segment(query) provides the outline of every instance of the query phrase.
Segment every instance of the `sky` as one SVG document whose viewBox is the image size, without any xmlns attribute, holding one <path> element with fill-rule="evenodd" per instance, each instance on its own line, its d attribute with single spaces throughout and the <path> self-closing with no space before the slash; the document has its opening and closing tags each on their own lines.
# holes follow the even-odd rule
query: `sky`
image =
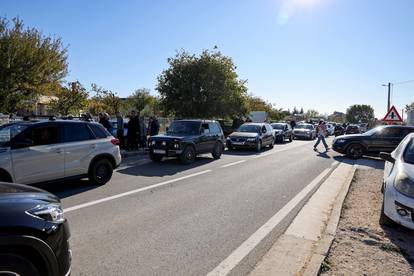
<svg viewBox="0 0 414 276">
<path fill-rule="evenodd" d="M 60 37 L 68 50 L 69 74 L 66 81 L 78 80 L 87 87 L 94 83 L 116 92 L 121 96 L 127 96 L 139 88 L 149 88 L 156 95 L 157 76 L 168 67 L 167 59 L 174 56 L 177 50 L 183 49 L 191 53 L 197 53 L 217 46 L 223 54 L 232 57 L 241 79 L 247 79 L 249 92 L 264 99 L 280 108 L 315 109 L 322 113 L 330 114 L 334 111 L 344 112 L 351 104 L 368 104 L 374 107 L 376 117 L 381 118 L 385 115 L 387 103 L 387 88 L 381 85 L 389 82 L 396 83 L 393 87 L 392 102 L 400 111 L 408 103 L 414 102 L 414 82 L 396 84 L 405 81 L 414 80 L 414 0 L 221 0 L 199 1 L 193 0 L 133 1 L 87 1 L 81 0 L 65 1 L 1 0 L 0 5 L 0 15 L 9 19 L 18 16 L 28 26 L 37 28 L 45 34 Z"/>
</svg>

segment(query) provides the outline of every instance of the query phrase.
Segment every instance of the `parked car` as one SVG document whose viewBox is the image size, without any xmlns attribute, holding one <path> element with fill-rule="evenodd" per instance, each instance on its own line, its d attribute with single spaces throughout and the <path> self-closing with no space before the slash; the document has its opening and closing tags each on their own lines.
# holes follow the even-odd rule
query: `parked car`
<svg viewBox="0 0 414 276">
<path fill-rule="evenodd" d="M 33 187 L 22 185 L 0 182 L 0 275 L 21 275 L 40 276 L 69 275 L 71 266 L 71 253 L 69 245 L 69 240 L 70 234 L 68 224 L 60 204 L 60 200 L 56 196 Z"/>
<path fill-rule="evenodd" d="M 148 141 L 150 158 L 155 162 L 159 162 L 165 157 L 178 157 L 182 163 L 187 164 L 194 162 L 196 155 L 206 153 L 211 153 L 214 159 L 220 159 L 225 147 L 225 138 L 220 125 L 217 121 L 209 120 L 178 120 L 173 122 L 172 122 L 166 134 L 151 136 Z"/>
<path fill-rule="evenodd" d="M 335 135 L 334 134 L 335 126 L 329 123 L 327 125 L 326 123 L 327 131 L 327 136 Z"/>
<path fill-rule="evenodd" d="M 380 223 L 384 225 L 391 225 L 397 223 L 414 230 L 414 134 L 409 134 L 392 153 L 380 153 L 381 158 L 385 160 L 384 174 L 382 191 L 383 193 L 383 202 L 380 219 Z"/>
<path fill-rule="evenodd" d="M 346 155 L 351 158 L 357 159 L 365 155 L 377 155 L 381 152 L 392 152 L 399 144 L 405 136 L 414 131 L 414 127 L 402 126 L 381 126 L 376 128 L 375 128 L 368 131 L 363 134 L 345 135 L 335 138 L 333 142 L 333 149 L 338 152 Z"/>
<path fill-rule="evenodd" d="M 110 135 L 100 124 L 91 122 L 61 120 L 44 120 L 42 121 L 22 121 L 4 125 L 0 127 L 0 181 L 27 184 L 32 184 L 40 182 L 51 182 L 88 177 L 91 183 L 100 185 L 104 184 L 110 180 L 114 169 L 121 163 L 121 158 L 119 146 L 119 140 Z"/>
<path fill-rule="evenodd" d="M 293 134 L 295 139 L 305 139 L 314 140 L 316 137 L 316 127 L 312 124 L 297 124 L 293 130 Z"/>
<path fill-rule="evenodd" d="M 238 128 L 237 131 L 232 133 L 227 139 L 227 145 L 228 149 L 249 148 L 254 149 L 259 153 L 263 147 L 268 146 L 271 148 L 273 148 L 275 140 L 273 134 L 273 129 L 269 124 L 265 123 L 245 123 Z"/>
<path fill-rule="evenodd" d="M 360 123 L 358 126 L 360 130 L 361 134 L 362 133 L 366 132 L 368 128 L 368 124 L 366 123 Z"/>
<path fill-rule="evenodd" d="M 293 133 L 290 124 L 284 123 L 272 123 L 271 126 L 273 128 L 273 132 L 274 136 L 276 142 L 283 142 L 287 139 L 290 142 L 292 142 L 293 138 Z"/>
<path fill-rule="evenodd" d="M 359 130 L 359 126 L 355 125 L 348 125 L 345 130 L 345 134 L 357 134 L 361 133 L 360 128 Z"/>
<path fill-rule="evenodd" d="M 342 126 L 338 125 L 336 125 L 334 129 L 334 136 L 336 137 L 342 135 L 344 135 L 345 131 L 345 130 Z"/>
</svg>

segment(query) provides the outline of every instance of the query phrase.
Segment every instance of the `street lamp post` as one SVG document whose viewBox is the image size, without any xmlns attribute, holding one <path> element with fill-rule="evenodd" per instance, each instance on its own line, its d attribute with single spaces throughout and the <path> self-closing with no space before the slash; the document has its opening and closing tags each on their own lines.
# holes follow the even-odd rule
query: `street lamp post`
<svg viewBox="0 0 414 276">
<path fill-rule="evenodd" d="M 387 107 L 387 113 L 390 109 L 390 101 L 391 87 L 392 83 L 389 82 L 388 84 L 384 84 L 381 86 L 387 86 L 388 88 L 388 92 Z"/>
</svg>

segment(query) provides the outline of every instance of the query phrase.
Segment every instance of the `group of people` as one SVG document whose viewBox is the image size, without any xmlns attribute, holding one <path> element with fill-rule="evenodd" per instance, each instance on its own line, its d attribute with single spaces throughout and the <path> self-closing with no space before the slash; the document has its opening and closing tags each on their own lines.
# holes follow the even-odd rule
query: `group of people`
<svg viewBox="0 0 414 276">
<path fill-rule="evenodd" d="M 153 136 L 159 134 L 160 125 L 157 118 L 154 116 L 150 117 L 149 122 L 147 126 L 145 126 L 144 119 L 140 117 L 140 113 L 135 111 L 131 111 L 130 113 L 128 122 L 125 125 L 124 119 L 121 113 L 119 112 L 116 113 L 116 135 L 120 142 L 120 147 L 129 150 L 138 150 L 140 147 L 143 148 L 147 147 L 147 136 Z M 110 116 L 106 113 L 99 113 L 99 123 L 103 125 L 112 135 L 113 131 L 113 125 L 109 122 Z M 125 133 L 125 128 L 127 128 L 126 131 L 126 136 Z"/>
</svg>

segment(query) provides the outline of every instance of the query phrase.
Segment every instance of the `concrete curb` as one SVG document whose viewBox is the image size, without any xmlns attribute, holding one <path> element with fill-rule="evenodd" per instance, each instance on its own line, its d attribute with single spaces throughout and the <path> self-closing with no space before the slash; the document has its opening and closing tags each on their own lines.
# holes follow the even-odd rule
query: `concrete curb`
<svg viewBox="0 0 414 276">
<path fill-rule="evenodd" d="M 342 162 L 320 186 L 301 210 L 284 233 L 278 239 L 250 274 L 252 276 L 285 275 L 318 275 L 320 270 L 321 264 L 328 253 L 334 238 L 336 230 L 338 225 L 343 203 L 348 191 L 355 172 L 355 166 L 343 163 Z"/>
</svg>

